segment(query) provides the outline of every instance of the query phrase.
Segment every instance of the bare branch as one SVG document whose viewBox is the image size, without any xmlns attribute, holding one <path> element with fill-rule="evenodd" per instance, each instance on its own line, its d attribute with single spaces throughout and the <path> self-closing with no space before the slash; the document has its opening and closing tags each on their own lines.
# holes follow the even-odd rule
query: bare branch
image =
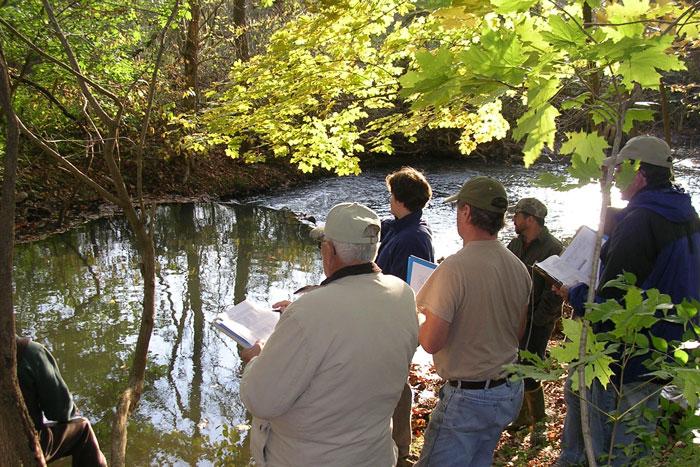
<svg viewBox="0 0 700 467">
<path fill-rule="evenodd" d="M 116 120 L 109 116 L 104 109 L 99 103 L 88 87 L 72 48 L 69 43 L 56 18 L 52 7 L 48 0 L 43 0 L 43 4 L 50 22 L 54 29 L 55 33 L 62 45 L 71 67 L 75 74 L 79 86 L 92 109 L 107 126 L 111 126 L 115 125 Z M 120 110 L 123 107 L 121 101 L 113 94 L 105 89 L 105 94 L 112 98 Z"/>
<path fill-rule="evenodd" d="M 71 114 L 69 110 L 47 89 L 39 84 L 27 78 L 10 73 L 10 77 L 15 80 L 23 83 L 36 89 L 39 93 L 43 95 L 60 110 L 62 114 L 82 127 L 84 126 L 75 115 Z"/>
<path fill-rule="evenodd" d="M 17 121 L 21 132 L 46 153 L 59 163 L 65 169 L 99 193 L 104 198 L 108 201 L 123 208 L 123 202 L 113 194 L 105 189 L 93 179 L 85 174 L 63 156 L 52 148 L 25 126 L 21 120 L 17 117 Z"/>
<path fill-rule="evenodd" d="M 176 0 L 170 15 L 161 32 L 160 42 L 149 86 L 147 105 L 142 126 L 142 131 L 140 137 L 139 146 L 137 152 L 137 195 L 141 208 L 141 219 L 145 221 L 146 211 L 143 200 L 143 180 L 143 156 L 145 144 L 149 126 L 155 92 L 157 85 L 157 79 L 165 47 L 165 38 L 172 22 L 176 17 L 179 7 L 179 0 Z"/>
</svg>

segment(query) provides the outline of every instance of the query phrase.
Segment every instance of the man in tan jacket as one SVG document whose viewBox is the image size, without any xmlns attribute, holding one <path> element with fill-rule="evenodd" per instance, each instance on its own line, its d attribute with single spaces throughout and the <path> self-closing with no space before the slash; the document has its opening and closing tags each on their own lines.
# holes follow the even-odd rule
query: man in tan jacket
<svg viewBox="0 0 700 467">
<path fill-rule="evenodd" d="M 379 217 L 370 209 L 357 203 L 340 203 L 329 212 L 325 226 L 313 230 L 311 235 L 321 240 L 321 252 L 326 278 L 320 287 L 305 294 L 286 308 L 274 332 L 266 344 L 261 343 L 241 353 L 243 360 L 248 362 L 241 383 L 241 399 L 254 417 L 251 438 L 251 450 L 257 465 L 324 466 L 390 466 L 396 463 L 396 448 L 391 437 L 391 416 L 400 396 L 417 343 L 418 326 L 413 292 L 402 280 L 382 273 L 373 261 L 377 253 L 380 225 Z"/>
</svg>

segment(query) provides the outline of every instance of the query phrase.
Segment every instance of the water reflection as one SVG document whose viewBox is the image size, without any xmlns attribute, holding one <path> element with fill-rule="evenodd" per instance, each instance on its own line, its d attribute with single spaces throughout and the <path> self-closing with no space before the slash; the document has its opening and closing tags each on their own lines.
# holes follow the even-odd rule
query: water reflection
<svg viewBox="0 0 700 467">
<path fill-rule="evenodd" d="M 290 212 L 252 206 L 214 204 L 178 205 L 159 207 L 155 232 L 159 262 L 156 323 L 150 351 L 146 387 L 141 404 L 129 427 L 128 464 L 133 465 L 162 465 L 175 464 L 210 465 L 214 455 L 212 444 L 221 439 L 221 426 L 246 424 L 246 415 L 238 395 L 240 364 L 234 343 L 207 325 L 223 306 L 246 297 L 263 302 L 287 297 L 290 290 L 322 279 L 317 246 L 305 238 L 309 228 L 300 224 Z M 137 258 L 126 224 L 120 218 L 91 223 L 64 235 L 17 247 L 15 262 L 18 329 L 50 347 L 79 406 L 95 424 L 101 443 L 109 446 L 110 415 L 118 393 L 127 375 L 127 360 L 135 342 L 140 310 L 140 282 Z"/>
<path fill-rule="evenodd" d="M 437 257 L 448 255 L 459 249 L 462 244 L 455 227 L 455 215 L 451 207 L 442 203 L 442 199 L 454 193 L 469 178 L 479 175 L 491 176 L 499 180 L 505 185 L 510 200 L 514 202 L 523 197 L 537 197 L 548 206 L 547 225 L 555 236 L 563 239 L 572 238 L 579 226 L 585 224 L 597 229 L 601 197 L 598 184 L 591 184 L 565 192 L 535 186 L 536 180 L 543 171 L 562 175 L 565 169 L 561 164 L 540 163 L 530 169 L 519 167 L 496 167 L 465 160 L 446 163 L 429 162 L 425 165 L 414 165 L 425 173 L 433 188 L 433 199 L 425 210 L 425 216 L 432 226 Z M 390 169 L 372 169 L 355 178 L 339 178 L 323 180 L 313 185 L 288 189 L 280 192 L 251 198 L 247 201 L 275 208 L 287 208 L 300 213 L 310 213 L 322 222 L 325 215 L 334 204 L 344 201 L 363 202 L 378 212 L 381 217 L 390 216 L 388 194 L 383 181 Z M 691 193 L 694 206 L 700 211 L 700 156 L 695 154 L 677 162 L 674 168 L 677 182 Z M 500 233 L 501 240 L 506 241 L 513 237 L 515 231 L 509 218 L 506 226 Z M 618 191 L 613 188 L 612 199 L 613 206 L 624 206 Z"/>
</svg>

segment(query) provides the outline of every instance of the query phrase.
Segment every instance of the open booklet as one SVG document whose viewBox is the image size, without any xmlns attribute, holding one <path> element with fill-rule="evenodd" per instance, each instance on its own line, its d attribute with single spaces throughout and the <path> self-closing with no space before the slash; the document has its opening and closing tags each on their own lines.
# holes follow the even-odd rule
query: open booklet
<svg viewBox="0 0 700 467">
<path fill-rule="evenodd" d="M 586 226 L 582 226 L 578 230 L 576 234 L 571 242 L 560 256 L 554 255 L 534 264 L 534 270 L 559 285 L 570 287 L 578 283 L 582 283 L 589 284 L 596 238 L 596 231 Z M 606 237 L 602 239 L 605 241 Z"/>
<path fill-rule="evenodd" d="M 421 258 L 412 255 L 408 257 L 407 276 L 406 280 L 410 287 L 417 293 L 437 266 L 436 264 Z"/>
<path fill-rule="evenodd" d="M 243 301 L 233 306 L 229 306 L 221 313 L 217 315 L 213 322 L 214 326 L 225 334 L 232 338 L 238 343 L 245 348 L 249 348 L 253 346 L 257 340 L 263 341 L 267 340 L 272 333 L 279 319 L 280 313 L 263 309 L 255 304 L 243 299 Z"/>
</svg>

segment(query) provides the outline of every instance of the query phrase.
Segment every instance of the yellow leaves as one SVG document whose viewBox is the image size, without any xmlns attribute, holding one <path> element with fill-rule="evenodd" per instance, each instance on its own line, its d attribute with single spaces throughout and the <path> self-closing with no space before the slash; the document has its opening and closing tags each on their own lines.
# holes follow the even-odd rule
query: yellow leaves
<svg viewBox="0 0 700 467">
<path fill-rule="evenodd" d="M 505 137 L 510 126 L 501 114 L 501 100 L 495 100 L 479 107 L 476 112 L 460 111 L 453 112 L 447 108 L 442 108 L 437 119 L 433 122 L 429 123 L 429 127 L 436 128 L 456 128 L 462 130 L 458 145 L 461 154 L 468 155 L 475 150 L 478 144 Z"/>
<path fill-rule="evenodd" d="M 434 15 L 445 29 L 473 29 L 480 25 L 481 21 L 481 17 L 469 11 L 467 11 L 462 7 L 451 7 L 447 8 L 443 8 L 435 12 Z"/>
</svg>

